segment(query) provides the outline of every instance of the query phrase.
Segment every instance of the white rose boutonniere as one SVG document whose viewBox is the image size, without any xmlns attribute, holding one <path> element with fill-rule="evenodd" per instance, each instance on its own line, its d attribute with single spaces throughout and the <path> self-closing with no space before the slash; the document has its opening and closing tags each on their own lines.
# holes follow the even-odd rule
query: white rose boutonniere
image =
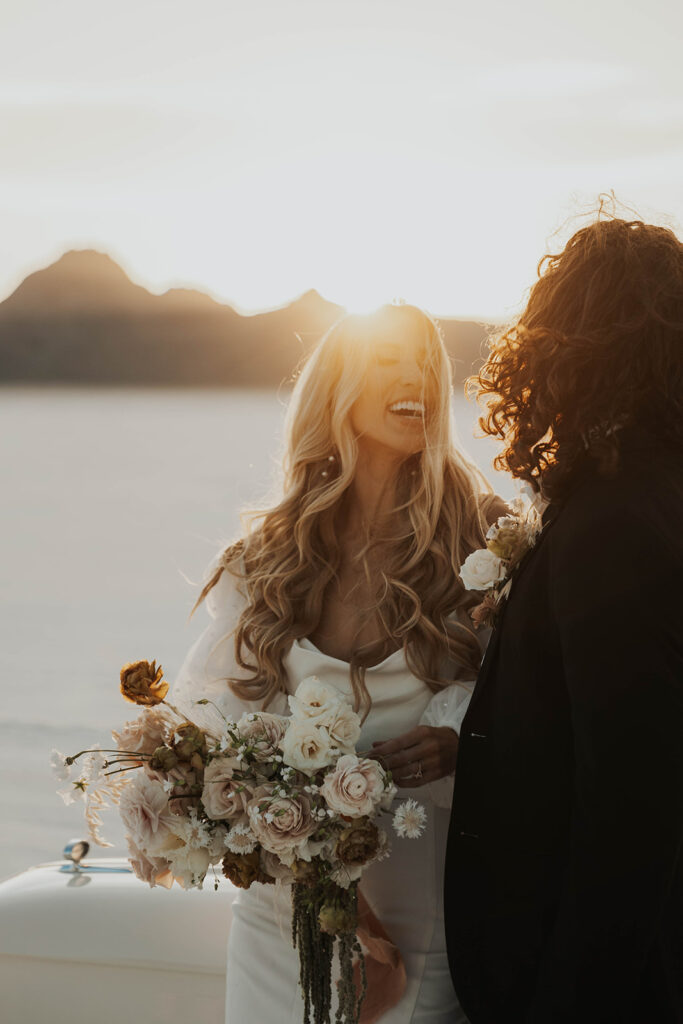
<svg viewBox="0 0 683 1024">
<path fill-rule="evenodd" d="M 489 529 L 486 536 L 486 547 L 472 552 L 463 563 L 460 572 L 462 582 L 466 590 L 486 592 L 482 602 L 471 610 L 470 615 L 476 628 L 482 625 L 494 625 L 501 606 L 510 593 L 513 573 L 536 543 L 542 528 L 541 509 L 538 505 L 525 506 L 520 500 L 513 504 L 514 515 L 502 516 Z"/>
<path fill-rule="evenodd" d="M 472 552 L 462 565 L 460 574 L 463 584 L 467 590 L 488 590 L 505 575 L 505 567 L 502 559 L 486 547 Z"/>
</svg>

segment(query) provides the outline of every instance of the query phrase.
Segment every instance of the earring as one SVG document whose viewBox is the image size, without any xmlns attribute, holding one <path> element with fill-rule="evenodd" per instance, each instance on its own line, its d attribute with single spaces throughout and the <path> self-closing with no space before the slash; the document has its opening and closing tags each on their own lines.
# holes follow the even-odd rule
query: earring
<svg viewBox="0 0 683 1024">
<path fill-rule="evenodd" d="M 327 461 L 331 469 L 331 464 L 336 463 L 336 457 L 332 454 L 328 456 Z M 327 478 L 329 475 L 329 469 L 324 469 L 321 473 L 322 478 Z"/>
</svg>

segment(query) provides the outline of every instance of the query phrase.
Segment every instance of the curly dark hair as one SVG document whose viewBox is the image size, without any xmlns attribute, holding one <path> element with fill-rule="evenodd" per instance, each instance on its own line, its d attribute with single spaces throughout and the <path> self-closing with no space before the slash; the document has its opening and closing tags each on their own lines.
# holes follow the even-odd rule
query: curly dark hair
<svg viewBox="0 0 683 1024">
<path fill-rule="evenodd" d="M 574 476 L 588 457 L 595 460 L 601 473 L 613 473 L 619 461 L 619 427 L 630 424 L 677 444 L 683 444 L 683 245 L 671 230 L 637 220 L 603 219 L 602 206 L 597 221 L 576 232 L 559 255 L 545 255 L 538 265 L 538 279 L 518 320 L 489 339 L 490 353 L 479 374 L 467 382 L 488 407 L 479 422 L 485 433 L 501 438 L 507 445 L 494 464 L 529 482 L 551 500 L 561 500 L 571 488 Z"/>
</svg>

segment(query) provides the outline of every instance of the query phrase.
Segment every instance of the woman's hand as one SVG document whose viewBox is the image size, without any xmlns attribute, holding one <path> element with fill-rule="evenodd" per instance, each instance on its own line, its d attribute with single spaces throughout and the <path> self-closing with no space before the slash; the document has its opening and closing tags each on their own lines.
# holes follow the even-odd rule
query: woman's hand
<svg viewBox="0 0 683 1024">
<path fill-rule="evenodd" d="M 428 784 L 454 772 L 457 757 L 459 738 L 457 733 L 449 727 L 418 726 L 414 729 L 389 741 L 373 743 L 369 756 L 378 760 L 386 769 L 391 771 L 394 783 L 400 788 L 414 788 Z"/>
</svg>

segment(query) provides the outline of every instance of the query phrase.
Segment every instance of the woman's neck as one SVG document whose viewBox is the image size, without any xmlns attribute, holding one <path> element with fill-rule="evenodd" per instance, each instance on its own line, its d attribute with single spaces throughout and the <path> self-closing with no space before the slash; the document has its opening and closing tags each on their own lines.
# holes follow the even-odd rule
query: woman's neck
<svg viewBox="0 0 683 1024">
<path fill-rule="evenodd" d="M 360 450 L 353 481 L 348 493 L 347 518 L 346 526 L 348 530 L 360 530 L 367 532 L 381 518 L 389 513 L 395 508 L 398 471 L 403 460 L 392 453 L 376 452 L 368 452 Z"/>
</svg>

